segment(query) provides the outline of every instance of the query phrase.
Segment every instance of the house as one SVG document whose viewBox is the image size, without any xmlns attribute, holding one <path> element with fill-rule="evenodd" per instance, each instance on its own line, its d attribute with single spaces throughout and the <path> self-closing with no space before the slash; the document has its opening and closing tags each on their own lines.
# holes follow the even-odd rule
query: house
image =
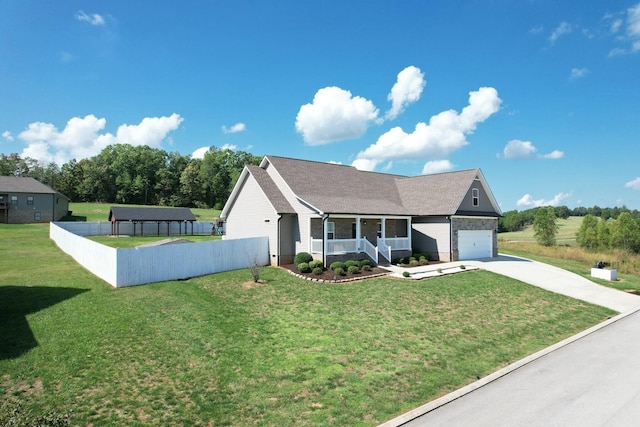
<svg viewBox="0 0 640 427">
<path fill-rule="evenodd" d="M 30 177 L 0 176 L 0 223 L 18 224 L 57 221 L 68 214 L 69 206 L 69 199 L 62 194 Z"/>
<path fill-rule="evenodd" d="M 413 249 L 430 255 L 431 259 L 450 261 L 497 256 L 497 226 L 501 211 L 480 169 L 476 169 L 412 177 L 364 171 L 349 166 L 273 156 L 265 156 L 259 166 L 245 166 L 220 216 L 226 220 L 226 237 L 233 238 L 268 236 L 271 265 L 283 265 L 291 263 L 296 253 L 308 252 L 327 265 L 336 260 L 369 256 L 376 263 L 386 263 L 395 258 L 410 255 Z"/>
</svg>

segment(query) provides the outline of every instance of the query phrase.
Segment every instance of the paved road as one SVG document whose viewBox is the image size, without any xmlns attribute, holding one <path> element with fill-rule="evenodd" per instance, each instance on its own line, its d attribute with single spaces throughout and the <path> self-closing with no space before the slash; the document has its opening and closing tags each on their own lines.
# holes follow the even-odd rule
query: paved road
<svg viewBox="0 0 640 427">
<path fill-rule="evenodd" d="M 502 256 L 489 260 L 464 262 L 556 292 L 614 309 L 624 313 L 604 323 L 528 357 L 455 392 L 420 407 L 384 424 L 384 426 L 625 426 L 640 425 L 640 297 L 603 287 L 572 273 L 545 264 L 513 257 Z"/>
</svg>

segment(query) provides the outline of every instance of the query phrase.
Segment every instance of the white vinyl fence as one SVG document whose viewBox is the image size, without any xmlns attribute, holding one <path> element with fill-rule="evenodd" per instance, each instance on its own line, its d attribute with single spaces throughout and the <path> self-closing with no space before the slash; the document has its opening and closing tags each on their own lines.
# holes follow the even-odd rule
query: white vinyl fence
<svg viewBox="0 0 640 427">
<path fill-rule="evenodd" d="M 185 279 L 202 275 L 249 267 L 251 265 L 269 265 L 268 237 L 225 240 L 130 248 L 112 248 L 84 238 L 83 235 L 96 235 L 97 223 L 87 223 L 59 222 L 50 224 L 50 238 L 66 253 L 73 257 L 77 262 L 97 276 L 115 287 L 122 287 L 162 281 Z"/>
</svg>

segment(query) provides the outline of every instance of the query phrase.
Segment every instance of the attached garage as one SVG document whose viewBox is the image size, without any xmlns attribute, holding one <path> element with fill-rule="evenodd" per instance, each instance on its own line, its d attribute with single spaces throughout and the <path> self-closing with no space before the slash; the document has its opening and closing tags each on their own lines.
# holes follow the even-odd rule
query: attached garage
<svg viewBox="0 0 640 427">
<path fill-rule="evenodd" d="M 493 230 L 458 230 L 458 260 L 466 260 L 484 258 L 489 258 L 493 256 Z"/>
</svg>

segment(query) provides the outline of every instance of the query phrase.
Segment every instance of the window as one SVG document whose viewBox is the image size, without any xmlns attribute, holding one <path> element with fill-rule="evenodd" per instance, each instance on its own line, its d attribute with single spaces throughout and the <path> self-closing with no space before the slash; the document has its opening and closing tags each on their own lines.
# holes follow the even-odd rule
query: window
<svg viewBox="0 0 640 427">
<path fill-rule="evenodd" d="M 334 239 L 335 237 L 335 223 L 333 222 L 327 222 L 327 238 L 330 239 Z"/>
<path fill-rule="evenodd" d="M 357 237 L 357 229 L 355 221 L 353 224 L 352 222 L 352 239 L 358 238 Z"/>
<path fill-rule="evenodd" d="M 40 221 L 41 219 L 41 213 L 39 212 L 34 212 L 34 221 Z"/>
<path fill-rule="evenodd" d="M 382 224 L 381 222 L 377 222 L 377 236 L 378 238 L 382 238 Z"/>
<path fill-rule="evenodd" d="M 473 189 L 472 190 L 472 203 L 475 207 L 479 206 L 479 190 L 475 188 Z"/>
<path fill-rule="evenodd" d="M 11 198 L 11 204 L 13 205 L 17 205 L 18 203 L 18 196 L 16 195 L 12 195 Z"/>
<path fill-rule="evenodd" d="M 33 205 L 34 203 L 34 197 L 32 196 L 27 196 L 27 205 Z"/>
</svg>

